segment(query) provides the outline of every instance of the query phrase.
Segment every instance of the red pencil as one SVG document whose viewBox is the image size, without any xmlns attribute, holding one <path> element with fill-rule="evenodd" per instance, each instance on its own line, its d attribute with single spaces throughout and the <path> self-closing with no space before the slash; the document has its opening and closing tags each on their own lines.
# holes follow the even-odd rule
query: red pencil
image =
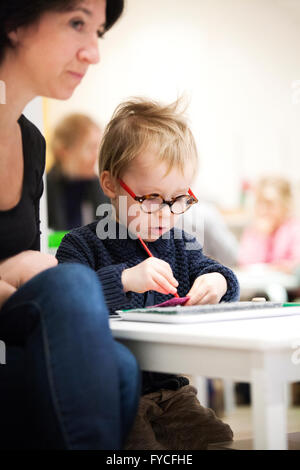
<svg viewBox="0 0 300 470">
<path fill-rule="evenodd" d="M 145 250 L 149 256 L 149 257 L 153 257 L 152 253 L 151 252 L 145 243 L 142 239 L 140 235 L 138 233 L 138 238 Z M 174 294 L 174 298 L 175 297 L 179 298 L 179 296 L 177 292 Z"/>
</svg>

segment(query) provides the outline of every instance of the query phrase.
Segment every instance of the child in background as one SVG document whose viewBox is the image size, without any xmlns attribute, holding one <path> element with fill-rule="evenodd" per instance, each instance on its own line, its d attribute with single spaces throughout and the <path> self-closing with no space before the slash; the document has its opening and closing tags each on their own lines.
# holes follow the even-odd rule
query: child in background
<svg viewBox="0 0 300 470">
<path fill-rule="evenodd" d="M 60 245 L 57 255 L 59 262 L 80 262 L 93 268 L 99 276 L 110 313 L 118 309 L 141 307 L 157 304 L 172 298 L 177 291 L 180 297 L 191 296 L 186 305 L 209 304 L 239 299 L 239 289 L 237 279 L 231 270 L 204 256 L 200 246 L 193 237 L 174 226 L 181 214 L 197 201 L 189 190 L 197 168 L 197 151 L 193 136 L 182 114 L 178 110 L 178 102 L 168 106 L 141 99 L 134 99 L 119 106 L 107 127 L 102 142 L 99 163 L 100 182 L 104 193 L 111 199 L 113 214 L 87 226 L 76 229 L 67 234 Z M 134 426 L 127 443 L 126 449 L 157 449 L 178 450 L 205 449 L 209 443 L 231 440 L 233 435 L 229 426 L 218 419 L 213 411 L 201 406 L 196 396 L 197 390 L 189 384 L 188 378 L 170 374 L 143 372 L 143 394 Z M 138 233 L 148 244 L 153 257 L 149 257 L 137 237 Z M 113 221 L 115 230 L 105 231 L 103 221 L 108 225 Z"/>
<path fill-rule="evenodd" d="M 246 229 L 242 236 L 239 253 L 239 265 L 244 266 L 259 263 L 265 263 L 273 268 L 284 272 L 291 273 L 300 263 L 300 222 L 292 216 L 292 193 L 290 185 L 288 181 L 281 177 L 266 177 L 257 182 L 255 193 L 255 198 L 254 219 L 252 225 Z"/>
<path fill-rule="evenodd" d="M 109 201 L 103 193 L 99 184 L 99 180 L 95 170 L 102 135 L 102 131 L 96 122 L 84 114 L 72 114 L 65 117 L 55 128 L 51 142 L 54 164 L 47 176 L 48 221 L 50 229 L 65 231 L 92 222 L 95 218 L 98 205 Z"/>
</svg>

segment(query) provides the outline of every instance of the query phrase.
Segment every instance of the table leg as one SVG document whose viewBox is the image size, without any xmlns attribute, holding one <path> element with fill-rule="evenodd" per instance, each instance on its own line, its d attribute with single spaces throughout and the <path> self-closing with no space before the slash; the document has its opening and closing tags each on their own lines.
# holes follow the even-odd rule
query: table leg
<svg viewBox="0 0 300 470">
<path fill-rule="evenodd" d="M 226 417 L 235 411 L 235 384 L 232 380 L 228 379 L 224 379 L 223 381 L 224 387 L 224 410 Z"/>
<path fill-rule="evenodd" d="M 266 288 L 266 293 L 268 296 L 270 301 L 277 302 L 281 302 L 283 303 L 288 301 L 288 295 L 287 291 L 284 286 L 280 285 L 282 284 L 278 284 L 272 283 L 274 284 L 269 284 Z"/>
<path fill-rule="evenodd" d="M 207 407 L 209 406 L 209 401 L 207 385 L 207 379 L 204 377 L 198 376 L 194 376 L 193 379 L 194 384 L 198 391 L 197 397 L 200 402 L 202 406 Z"/>
<path fill-rule="evenodd" d="M 253 413 L 254 445 L 256 450 L 283 450 L 287 449 L 287 418 L 286 387 L 286 383 L 276 378 L 274 367 L 271 375 L 267 369 L 254 369 L 252 373 L 252 388 L 251 390 Z"/>
</svg>

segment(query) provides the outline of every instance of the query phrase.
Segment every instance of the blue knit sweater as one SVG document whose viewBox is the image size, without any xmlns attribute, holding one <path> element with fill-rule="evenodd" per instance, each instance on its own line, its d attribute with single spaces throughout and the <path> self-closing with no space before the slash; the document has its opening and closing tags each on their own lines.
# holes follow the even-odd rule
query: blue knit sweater
<svg viewBox="0 0 300 470">
<path fill-rule="evenodd" d="M 173 297 L 171 294 L 167 295 L 152 291 L 146 294 L 131 292 L 124 293 L 121 278 L 123 270 L 134 266 L 145 260 L 148 255 L 137 239 L 133 239 L 128 235 L 126 239 L 119 239 L 119 232 L 125 228 L 117 223 L 116 238 L 99 239 L 96 232 L 98 221 L 86 226 L 74 229 L 63 238 L 57 253 L 57 258 L 60 263 L 67 262 L 79 262 L 92 268 L 97 274 L 101 283 L 108 309 L 112 313 L 117 309 L 125 309 L 157 304 L 165 301 Z M 203 253 L 201 247 L 194 237 L 174 227 L 169 233 L 168 239 L 162 238 L 148 244 L 153 256 L 168 262 L 178 283 L 178 293 L 181 298 L 188 293 L 196 278 L 201 275 L 213 272 L 220 272 L 227 280 L 227 291 L 220 301 L 235 301 L 239 299 L 239 285 L 236 277 L 230 269 L 207 257 Z M 147 373 L 143 378 L 143 394 L 162 388 L 168 388 L 175 389 L 188 383 L 187 379 L 181 378 L 172 375 Z"/>
</svg>

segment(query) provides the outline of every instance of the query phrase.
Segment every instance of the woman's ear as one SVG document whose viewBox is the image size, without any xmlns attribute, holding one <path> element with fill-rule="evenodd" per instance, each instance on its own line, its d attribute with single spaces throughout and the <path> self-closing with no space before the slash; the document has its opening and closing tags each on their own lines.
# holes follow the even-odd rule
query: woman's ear
<svg viewBox="0 0 300 470">
<path fill-rule="evenodd" d="M 7 37 L 8 37 L 11 43 L 14 47 L 18 45 L 19 39 L 18 28 L 7 33 Z"/>
<path fill-rule="evenodd" d="M 105 195 L 111 199 L 115 199 L 117 195 L 117 184 L 115 178 L 112 177 L 110 172 L 106 170 L 101 173 L 100 178 L 100 184 Z"/>
<path fill-rule="evenodd" d="M 18 45 L 22 44 L 26 37 L 36 31 L 38 27 L 38 22 L 34 23 L 36 24 L 31 24 L 24 26 L 20 26 L 8 32 L 7 31 L 7 36 L 13 46 L 13 47 L 17 47 Z"/>
</svg>

